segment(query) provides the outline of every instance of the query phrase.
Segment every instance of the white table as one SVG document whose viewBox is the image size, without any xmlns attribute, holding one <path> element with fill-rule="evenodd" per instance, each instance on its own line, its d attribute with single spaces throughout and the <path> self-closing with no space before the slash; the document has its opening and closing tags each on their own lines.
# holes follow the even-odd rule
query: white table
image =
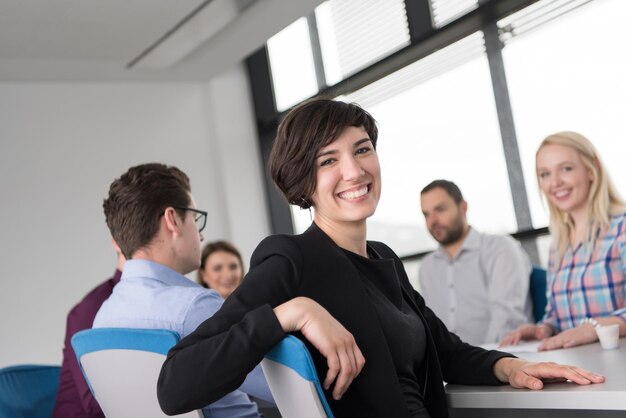
<svg viewBox="0 0 626 418">
<path fill-rule="evenodd" d="M 571 383 L 547 383 L 541 391 L 515 389 L 509 386 L 469 386 L 448 384 L 446 388 L 451 417 L 480 418 L 497 417 L 513 418 L 548 417 L 626 417 L 626 339 L 622 339 L 619 349 L 604 351 L 598 343 L 567 349 L 530 353 L 521 353 L 517 356 L 533 361 L 552 361 L 564 364 L 575 365 L 605 376 L 605 383 L 582 386 Z"/>
</svg>

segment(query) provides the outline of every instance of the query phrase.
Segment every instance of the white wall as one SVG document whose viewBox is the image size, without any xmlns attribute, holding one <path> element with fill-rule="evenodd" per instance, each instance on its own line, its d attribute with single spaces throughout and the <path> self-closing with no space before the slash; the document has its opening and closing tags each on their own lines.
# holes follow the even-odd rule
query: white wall
<svg viewBox="0 0 626 418">
<path fill-rule="evenodd" d="M 212 154 L 221 157 L 216 163 L 216 168 L 219 173 L 222 210 L 229 222 L 223 237 L 230 237 L 241 251 L 247 267 L 250 255 L 261 239 L 269 233 L 269 219 L 260 158 L 260 153 L 247 77 L 241 65 L 211 80 L 207 88 L 211 91 L 206 96 L 210 102 L 211 118 L 213 122 L 215 145 L 220 152 Z"/>
<path fill-rule="evenodd" d="M 257 147 L 245 75 L 239 67 L 206 84 L 0 84 L 0 255 L 0 320 L 2 336 L 0 347 L 0 367 L 20 363 L 60 363 L 66 313 L 89 290 L 114 273 L 115 261 L 101 206 L 111 181 L 132 165 L 153 161 L 176 165 L 189 175 L 197 205 L 209 212 L 206 239 L 226 238 L 242 246 L 245 258 L 268 230 L 266 209 L 263 197 Z"/>
</svg>

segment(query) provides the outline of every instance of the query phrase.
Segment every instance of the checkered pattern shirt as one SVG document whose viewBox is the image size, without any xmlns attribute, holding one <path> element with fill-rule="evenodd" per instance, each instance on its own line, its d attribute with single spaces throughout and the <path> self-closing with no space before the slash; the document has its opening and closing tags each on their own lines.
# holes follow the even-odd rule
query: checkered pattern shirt
<svg viewBox="0 0 626 418">
<path fill-rule="evenodd" d="M 585 317 L 594 317 L 618 316 L 626 321 L 626 213 L 610 217 L 610 225 L 605 234 L 600 233 L 593 248 L 589 248 L 581 243 L 574 249 L 568 246 L 558 266 L 554 249 L 551 249 L 548 266 L 548 302 L 542 322 L 549 324 L 558 332 L 577 326 Z"/>
</svg>

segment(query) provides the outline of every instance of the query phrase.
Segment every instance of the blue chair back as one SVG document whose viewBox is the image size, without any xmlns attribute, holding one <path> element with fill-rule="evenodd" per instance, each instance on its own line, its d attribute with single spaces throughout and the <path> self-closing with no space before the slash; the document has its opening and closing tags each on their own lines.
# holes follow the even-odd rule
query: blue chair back
<svg viewBox="0 0 626 418">
<path fill-rule="evenodd" d="M 100 328 L 80 331 L 73 336 L 71 342 L 84 375 L 94 396 L 107 417 L 119 418 L 150 417 L 167 417 L 160 409 L 156 393 L 156 386 L 161 367 L 170 348 L 180 340 L 178 334 L 170 330 L 150 329 Z M 198 410 L 179 416 L 194 417 L 202 416 Z"/>
<path fill-rule="evenodd" d="M 288 335 L 267 354 L 261 363 L 267 381 L 275 401 L 283 418 L 334 418 L 326 399 L 310 354 L 304 343 L 294 336 Z"/>
<path fill-rule="evenodd" d="M 545 269 L 539 267 L 533 266 L 530 278 L 530 294 L 532 299 L 533 315 L 536 322 L 540 321 L 544 315 L 547 302 L 547 274 Z"/>
<path fill-rule="evenodd" d="M 58 389 L 60 374 L 60 366 L 44 365 L 17 365 L 0 369 L 0 417 L 23 418 L 51 418 Z"/>
</svg>

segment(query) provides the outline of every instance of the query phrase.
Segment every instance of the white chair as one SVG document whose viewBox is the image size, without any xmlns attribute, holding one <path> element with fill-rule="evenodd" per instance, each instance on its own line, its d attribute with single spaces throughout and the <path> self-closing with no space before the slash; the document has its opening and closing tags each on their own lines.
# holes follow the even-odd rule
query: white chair
<svg viewBox="0 0 626 418">
<path fill-rule="evenodd" d="M 161 410 L 158 403 L 156 391 L 158 376 L 168 350 L 180 340 L 178 334 L 168 330 L 156 330 L 113 328 L 88 329 L 77 333 L 72 338 L 71 342 L 82 370 L 93 394 L 107 418 L 168 417 Z M 178 416 L 192 418 L 204 417 L 199 410 Z"/>
<path fill-rule="evenodd" d="M 283 418 L 333 418 L 333 414 L 328 405 L 309 352 L 303 342 L 293 336 L 287 336 L 267 354 L 261 363 L 265 376 L 275 401 Z"/>
</svg>

